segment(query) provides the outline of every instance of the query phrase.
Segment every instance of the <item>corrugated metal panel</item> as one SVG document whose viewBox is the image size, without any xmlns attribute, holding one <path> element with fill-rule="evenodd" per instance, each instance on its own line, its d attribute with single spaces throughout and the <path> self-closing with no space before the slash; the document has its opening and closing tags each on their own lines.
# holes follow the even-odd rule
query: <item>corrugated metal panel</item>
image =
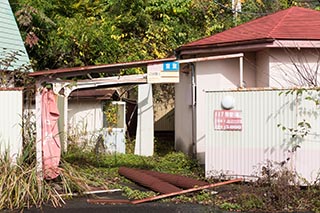
<svg viewBox="0 0 320 213">
<path fill-rule="evenodd" d="M 22 121 L 21 117 L 22 113 L 22 90 L 7 90 L 5 91 L 0 91 L 0 122 L 0 151 L 2 155 L 6 150 L 10 150 L 10 156 L 16 156 L 21 151 L 22 147 L 22 132 L 21 125 Z"/>
<path fill-rule="evenodd" d="M 267 160 L 280 163 L 288 158 L 291 159 L 288 165 L 290 169 L 295 169 L 307 179 L 312 180 L 315 176 L 310 177 L 310 173 L 315 173 L 320 166 L 320 140 L 318 135 L 307 137 L 305 142 L 301 144 L 301 148 L 293 155 L 289 152 L 290 146 L 291 135 L 278 127 L 278 124 L 288 127 L 295 127 L 298 121 L 304 119 L 299 114 L 306 101 L 297 102 L 295 95 L 279 95 L 279 90 L 267 90 L 263 91 L 206 92 L 207 118 L 207 122 L 206 161 L 206 168 L 207 176 L 227 175 L 236 176 L 256 176 L 261 170 L 261 166 L 266 164 Z M 235 100 L 235 105 L 234 110 L 242 110 L 242 131 L 223 131 L 214 129 L 214 110 L 221 110 L 221 101 L 224 96 L 232 96 Z M 313 114 L 309 113 L 307 118 L 312 120 L 313 132 L 319 132 L 319 122 Z M 305 157 L 315 159 L 308 162 L 309 168 L 307 169 L 303 166 L 305 162 Z"/>
<path fill-rule="evenodd" d="M 295 161 L 295 165 L 298 172 L 304 176 L 308 180 L 315 180 L 315 176 L 319 178 L 320 172 L 320 106 L 316 106 L 314 102 L 309 100 L 305 100 L 305 97 L 313 97 L 320 101 L 320 93 L 316 91 L 307 91 L 309 92 L 299 101 L 297 113 L 298 112 L 297 120 L 301 121 L 305 120 L 310 123 L 311 127 L 312 127 L 309 134 L 301 144 L 301 148 L 297 152 Z"/>
<path fill-rule="evenodd" d="M 10 71 L 22 65 L 23 64 L 30 64 L 28 56 L 23 42 L 20 33 L 14 16 L 8 1 L 4 0 L 0 1 L 0 59 L 6 57 L 7 53 L 19 50 L 21 55 L 17 56 L 18 60 L 14 63 L 12 63 L 12 67 L 10 67 Z M 4 67 L 0 67 L 0 71 L 2 68 Z M 5 48 L 6 50 L 3 49 Z"/>
</svg>

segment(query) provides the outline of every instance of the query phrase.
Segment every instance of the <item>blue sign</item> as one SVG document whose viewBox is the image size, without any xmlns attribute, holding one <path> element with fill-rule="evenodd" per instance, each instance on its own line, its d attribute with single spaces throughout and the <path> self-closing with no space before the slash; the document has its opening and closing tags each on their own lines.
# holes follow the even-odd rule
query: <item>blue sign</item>
<svg viewBox="0 0 320 213">
<path fill-rule="evenodd" d="M 166 62 L 164 63 L 163 64 L 163 71 L 166 72 L 172 72 L 172 71 L 174 72 L 179 71 L 179 62 Z"/>
</svg>

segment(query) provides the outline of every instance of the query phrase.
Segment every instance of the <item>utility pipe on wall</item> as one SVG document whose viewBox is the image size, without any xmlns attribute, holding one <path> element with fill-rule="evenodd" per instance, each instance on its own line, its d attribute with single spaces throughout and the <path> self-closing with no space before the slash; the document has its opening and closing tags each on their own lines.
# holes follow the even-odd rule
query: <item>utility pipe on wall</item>
<svg viewBox="0 0 320 213">
<path fill-rule="evenodd" d="M 195 65 L 192 63 L 190 63 L 191 69 L 191 86 L 192 108 L 192 148 L 194 157 L 197 157 L 197 146 L 196 139 L 197 141 L 196 134 L 196 87 L 195 70 Z"/>
<path fill-rule="evenodd" d="M 244 83 L 243 78 L 243 56 L 240 56 L 239 58 L 240 72 L 240 83 L 239 84 L 240 88 L 244 88 L 243 81 Z"/>
</svg>

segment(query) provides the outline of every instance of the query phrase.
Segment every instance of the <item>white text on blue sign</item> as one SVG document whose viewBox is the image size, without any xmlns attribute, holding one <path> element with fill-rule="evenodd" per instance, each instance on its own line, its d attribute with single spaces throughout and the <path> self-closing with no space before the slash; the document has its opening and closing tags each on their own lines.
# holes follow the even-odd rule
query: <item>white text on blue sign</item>
<svg viewBox="0 0 320 213">
<path fill-rule="evenodd" d="M 179 71 L 179 63 L 177 62 L 167 62 L 163 63 L 163 71 L 168 72 L 175 71 Z"/>
</svg>

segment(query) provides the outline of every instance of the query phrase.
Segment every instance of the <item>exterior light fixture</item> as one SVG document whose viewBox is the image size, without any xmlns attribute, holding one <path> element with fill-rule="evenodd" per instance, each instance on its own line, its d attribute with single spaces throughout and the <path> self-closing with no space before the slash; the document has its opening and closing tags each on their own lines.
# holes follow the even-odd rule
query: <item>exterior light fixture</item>
<svg viewBox="0 0 320 213">
<path fill-rule="evenodd" d="M 221 104 L 222 108 L 228 110 L 233 109 L 235 104 L 235 99 L 231 96 L 224 96 L 222 99 Z"/>
</svg>

